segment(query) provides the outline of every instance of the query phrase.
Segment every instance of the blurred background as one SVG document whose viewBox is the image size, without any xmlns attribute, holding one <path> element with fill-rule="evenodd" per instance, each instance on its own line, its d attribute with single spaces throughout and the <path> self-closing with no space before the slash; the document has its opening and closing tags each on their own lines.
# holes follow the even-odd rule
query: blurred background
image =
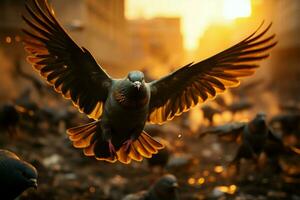
<svg viewBox="0 0 300 200">
<path fill-rule="evenodd" d="M 241 190 L 236 180 L 229 180 L 227 173 L 221 175 L 228 160 L 232 158 L 235 145 L 224 145 L 215 138 L 194 141 L 202 128 L 238 121 L 249 121 L 259 112 L 266 112 L 268 119 L 281 114 L 299 112 L 300 108 L 300 42 L 299 38 L 300 28 L 300 0 L 140 0 L 50 0 L 60 23 L 78 44 L 87 48 L 106 71 L 114 77 L 124 77 L 129 70 L 142 70 L 149 81 L 160 77 L 190 62 L 205 59 L 233 45 L 251 34 L 265 20 L 265 26 L 270 22 L 274 22 L 270 33 L 276 33 L 278 44 L 271 51 L 271 56 L 262 62 L 255 75 L 244 80 L 239 88 L 228 91 L 216 98 L 214 102 L 210 101 L 197 107 L 190 112 L 163 126 L 148 126 L 148 133 L 162 137 L 174 144 L 171 167 L 185 166 L 177 173 L 182 188 L 181 193 L 182 199 L 296 199 L 300 199 L 298 192 L 292 191 L 293 197 L 289 196 L 282 179 L 275 180 L 282 183 L 253 196 L 246 196 L 247 190 Z M 21 199 L 71 199 L 121 199 L 122 195 L 144 189 L 155 180 L 156 175 L 152 175 L 145 163 L 134 163 L 128 166 L 118 164 L 112 165 L 86 158 L 79 151 L 72 148 L 65 134 L 65 129 L 89 120 L 78 112 L 68 101 L 64 100 L 44 82 L 26 61 L 26 53 L 23 49 L 21 29 L 25 27 L 25 23 L 21 21 L 21 15 L 24 11 L 24 0 L 0 0 L 0 104 L 2 108 L 12 104 L 21 116 L 17 123 L 18 129 L 12 134 L 0 133 L 0 148 L 8 148 L 20 154 L 36 165 L 42 175 L 39 191 L 28 191 Z M 254 187 L 256 183 L 250 181 L 249 185 Z M 265 183 L 270 184 L 270 176 Z M 190 172 L 186 165 L 192 166 Z M 288 138 L 293 144 L 295 139 Z"/>
</svg>

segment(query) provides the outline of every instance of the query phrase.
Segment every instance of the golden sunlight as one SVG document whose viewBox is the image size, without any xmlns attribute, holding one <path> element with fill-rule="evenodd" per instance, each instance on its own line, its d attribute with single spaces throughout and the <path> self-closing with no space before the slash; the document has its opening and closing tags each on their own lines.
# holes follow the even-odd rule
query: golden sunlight
<svg viewBox="0 0 300 200">
<path fill-rule="evenodd" d="M 126 18 L 131 19 L 144 18 L 149 19 L 157 17 L 181 17 L 181 29 L 184 39 L 184 47 L 188 50 L 194 50 L 197 48 L 199 39 L 211 24 L 217 22 L 217 23 L 235 19 L 241 17 L 248 17 L 251 13 L 251 0 L 213 0 L 209 1 L 205 0 L 188 0 L 184 1 L 180 0 L 126 0 Z"/>
<path fill-rule="evenodd" d="M 249 0 L 224 0 L 223 13 L 224 18 L 228 20 L 232 20 L 241 17 L 249 17 L 251 14 L 251 1 Z"/>
</svg>

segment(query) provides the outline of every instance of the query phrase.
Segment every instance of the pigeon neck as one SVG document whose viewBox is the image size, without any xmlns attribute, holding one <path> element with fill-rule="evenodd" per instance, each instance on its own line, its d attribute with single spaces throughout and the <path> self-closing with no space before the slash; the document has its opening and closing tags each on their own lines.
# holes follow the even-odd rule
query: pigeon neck
<svg viewBox="0 0 300 200">
<path fill-rule="evenodd" d="M 264 133 L 267 128 L 266 124 L 262 122 L 259 123 L 254 120 L 255 121 L 250 122 L 248 126 L 251 133 L 255 133 L 260 134 Z"/>
<path fill-rule="evenodd" d="M 121 87 L 115 90 L 114 95 L 115 100 L 124 107 L 133 108 L 137 108 L 144 107 L 148 102 L 149 96 L 148 98 L 146 87 L 144 86 L 142 86 L 139 90 L 135 88 L 131 87 Z"/>
</svg>

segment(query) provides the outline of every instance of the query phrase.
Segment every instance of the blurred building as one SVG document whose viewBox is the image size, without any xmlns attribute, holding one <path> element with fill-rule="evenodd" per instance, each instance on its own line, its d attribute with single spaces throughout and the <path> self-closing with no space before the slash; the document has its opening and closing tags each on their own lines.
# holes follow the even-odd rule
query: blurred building
<svg viewBox="0 0 300 200">
<path fill-rule="evenodd" d="M 6 55 L 10 57 L 14 57 L 17 56 L 22 53 L 21 36 L 21 26 L 22 22 L 21 18 L 21 14 L 23 10 L 24 5 L 24 1 L 18 0 L 20 1 L 1 0 L 0 3 L 0 10 L 1 8 L 0 17 L 0 47 L 4 52 L 5 50 Z"/>
<path fill-rule="evenodd" d="M 213 24 L 208 27 L 204 33 L 200 38 L 198 44 L 198 49 L 196 50 L 195 57 L 199 59 L 204 59 L 212 56 L 217 53 L 218 53 L 233 44 L 234 44 L 233 30 L 230 26 L 219 23 L 217 24 Z"/>
<path fill-rule="evenodd" d="M 142 19 L 130 20 L 128 26 L 129 30 L 130 40 L 131 55 L 134 61 L 134 65 L 144 68 L 149 68 L 154 76 L 159 76 L 170 71 L 172 67 L 177 67 L 182 61 L 184 53 L 183 44 L 183 38 L 181 32 L 181 25 L 180 18 L 163 18 L 162 17 L 148 20 Z"/>
<path fill-rule="evenodd" d="M 79 46 L 84 46 L 89 49 L 99 63 L 110 73 L 117 76 L 124 75 L 124 71 L 127 71 L 126 67 L 128 55 L 128 39 L 126 21 L 124 14 L 125 10 L 125 0 L 66 0 L 62 1 L 58 0 L 49 0 L 54 8 L 58 20 Z M 23 35 L 20 29 L 25 27 L 25 23 L 21 20 L 21 14 L 25 12 L 24 0 L 0 0 L 0 11 L 0 58 L 4 59 L 8 62 L 1 61 L 1 63 L 6 63 L 6 67 L 2 66 L 1 72 L 6 71 L 0 74 L 1 81 L 1 76 L 12 77 L 7 79 L 15 80 L 11 87 L 15 86 L 16 93 L 24 87 L 30 86 L 30 84 L 21 84 L 18 75 L 15 70 L 16 63 L 20 64 L 27 72 L 37 76 L 25 60 L 25 52 L 21 41 Z M 11 95 L 6 94 L 7 98 Z"/>
<path fill-rule="evenodd" d="M 6 101 L 13 97 L 17 96 L 18 92 L 20 86 L 17 86 L 20 84 L 19 79 L 15 77 L 16 72 L 15 67 L 17 58 L 19 61 L 24 53 L 23 46 L 21 42 L 21 25 L 22 23 L 21 18 L 21 14 L 23 10 L 24 5 L 24 1 L 18 0 L 20 1 L 1 0 L 0 3 L 0 39 L 0 79 L 3 84 L 0 85 L 0 100 Z"/>
<path fill-rule="evenodd" d="M 274 57 L 271 61 L 270 66 L 270 70 L 272 77 L 274 86 L 278 89 L 278 94 L 281 99 L 290 100 L 295 100 L 300 101 L 300 41 L 299 37 L 300 29 L 300 0 L 287 0 L 283 1 L 279 0 L 267 0 L 263 2 L 262 7 L 265 7 L 267 9 L 273 9 L 268 13 L 270 13 L 270 17 L 274 19 L 274 28 L 278 38 L 278 44 L 272 53 Z"/>
<path fill-rule="evenodd" d="M 66 0 L 62 1 L 56 0 L 51 0 L 53 1 L 56 13 L 67 29 L 75 38 L 79 42 L 87 48 L 98 61 L 108 72 L 118 76 L 123 75 L 126 70 L 126 60 L 128 56 L 128 48 L 127 25 L 125 17 L 125 0 Z"/>
<path fill-rule="evenodd" d="M 300 88 L 300 42 L 299 38 L 300 26 L 300 1 L 296 0 L 288 0 L 284 1 L 278 0 L 252 0 L 252 13 L 250 18 L 239 18 L 230 23 L 221 23 L 211 24 L 200 39 L 199 42 L 199 47 L 195 56 L 202 59 L 208 57 L 209 57 L 234 44 L 249 34 L 265 19 L 265 28 L 268 23 L 273 22 L 273 26 L 269 34 L 276 33 L 276 37 L 278 44 L 272 49 L 270 58 L 260 64 L 263 65 L 255 75 L 261 77 L 266 81 L 271 81 L 271 85 L 273 89 L 277 90 L 280 98 L 299 100 L 300 96 L 299 92 Z"/>
</svg>

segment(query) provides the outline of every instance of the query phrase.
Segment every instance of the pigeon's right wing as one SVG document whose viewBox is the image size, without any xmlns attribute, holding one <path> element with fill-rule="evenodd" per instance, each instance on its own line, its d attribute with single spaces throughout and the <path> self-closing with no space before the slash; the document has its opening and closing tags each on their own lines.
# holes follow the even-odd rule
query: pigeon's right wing
<svg viewBox="0 0 300 200">
<path fill-rule="evenodd" d="M 30 31 L 24 30 L 24 31 L 27 36 L 24 40 L 25 48 L 30 54 L 27 59 L 33 66 L 47 81 L 57 92 L 62 94 L 66 99 L 71 99 L 74 105 L 78 108 L 80 112 L 87 114 L 90 118 L 97 119 L 101 116 L 103 109 L 103 105 L 108 95 L 112 80 L 109 76 L 96 62 L 92 55 L 84 48 L 80 48 L 70 37 L 61 26 L 56 19 L 52 8 L 50 8 L 46 0 L 33 0 L 31 4 L 26 3 L 26 9 L 31 17 L 30 19 L 23 16 L 24 21 L 28 24 L 31 29 Z"/>
<path fill-rule="evenodd" d="M 223 140 L 233 142 L 231 141 L 236 141 L 239 136 L 246 125 L 248 123 L 241 122 L 237 122 L 235 123 L 231 123 L 224 125 L 213 127 L 211 127 L 207 129 L 200 133 L 199 137 L 201 138 L 209 134 L 213 134 L 216 135 Z"/>
</svg>

